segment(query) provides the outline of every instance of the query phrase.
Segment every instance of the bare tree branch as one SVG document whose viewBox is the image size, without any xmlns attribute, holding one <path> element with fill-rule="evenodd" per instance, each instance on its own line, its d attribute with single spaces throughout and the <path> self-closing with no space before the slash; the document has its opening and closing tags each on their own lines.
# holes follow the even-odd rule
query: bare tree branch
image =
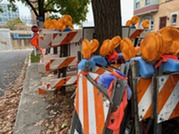
<svg viewBox="0 0 179 134">
<path fill-rule="evenodd" d="M 38 13 L 35 8 L 29 0 L 25 0 L 27 3 L 31 8 L 36 16 L 38 16 Z"/>
</svg>

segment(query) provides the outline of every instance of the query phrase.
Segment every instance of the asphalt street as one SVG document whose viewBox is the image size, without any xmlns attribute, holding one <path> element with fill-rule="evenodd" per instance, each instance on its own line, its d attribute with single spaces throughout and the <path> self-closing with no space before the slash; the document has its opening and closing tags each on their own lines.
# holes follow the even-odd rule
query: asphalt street
<svg viewBox="0 0 179 134">
<path fill-rule="evenodd" d="M 0 95 L 1 97 L 4 93 L 4 90 L 7 90 L 13 85 L 20 74 L 26 58 L 32 50 L 13 50 L 11 51 L 0 51 Z"/>
</svg>

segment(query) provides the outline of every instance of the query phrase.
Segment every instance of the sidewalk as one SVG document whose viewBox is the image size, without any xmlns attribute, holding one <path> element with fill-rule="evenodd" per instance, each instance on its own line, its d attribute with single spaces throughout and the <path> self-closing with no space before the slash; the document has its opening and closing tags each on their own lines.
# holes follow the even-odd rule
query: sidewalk
<svg viewBox="0 0 179 134">
<path fill-rule="evenodd" d="M 24 83 L 22 92 L 21 93 L 20 101 L 16 118 L 16 123 L 15 121 L 14 127 L 13 134 L 37 134 L 45 130 L 45 127 L 41 125 L 41 123 L 47 116 L 47 112 L 46 107 L 48 104 L 45 100 L 43 96 L 38 95 L 37 91 L 37 87 L 39 86 L 41 78 L 41 76 L 38 72 L 38 64 L 31 64 L 27 69 L 26 75 Z"/>
<path fill-rule="evenodd" d="M 26 75 L 23 86 L 23 89 L 21 93 L 19 107 L 18 105 L 18 110 L 13 130 L 13 134 L 52 134 L 50 133 L 57 134 L 67 134 L 69 131 L 72 117 L 72 113 L 74 109 L 73 100 L 71 97 L 74 92 L 75 86 L 74 86 L 67 88 L 67 90 L 66 95 L 62 95 L 60 92 L 56 94 L 52 93 L 54 92 L 49 92 L 48 94 L 44 95 L 39 95 L 37 91 L 38 86 L 42 85 L 41 84 L 41 79 L 42 75 L 38 71 L 38 63 L 34 63 L 27 67 Z"/>
</svg>

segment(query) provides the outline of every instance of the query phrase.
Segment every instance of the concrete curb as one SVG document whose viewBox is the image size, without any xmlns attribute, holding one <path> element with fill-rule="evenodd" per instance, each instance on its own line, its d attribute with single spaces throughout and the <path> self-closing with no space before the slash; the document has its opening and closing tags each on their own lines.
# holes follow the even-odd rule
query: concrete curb
<svg viewBox="0 0 179 134">
<path fill-rule="evenodd" d="M 37 124 L 47 118 L 47 113 L 46 106 L 49 105 L 45 101 L 44 97 L 39 95 L 36 90 L 40 84 L 41 76 L 38 72 L 38 64 L 36 63 L 32 63 L 34 64 L 29 65 L 27 69 L 26 74 L 25 80 L 23 85 L 23 89 L 21 93 L 19 105 L 17 114 L 16 119 L 13 130 L 13 134 L 31 134 L 40 133 L 40 132 L 45 130 L 45 128 L 41 126 L 43 125 L 39 125 Z"/>
</svg>

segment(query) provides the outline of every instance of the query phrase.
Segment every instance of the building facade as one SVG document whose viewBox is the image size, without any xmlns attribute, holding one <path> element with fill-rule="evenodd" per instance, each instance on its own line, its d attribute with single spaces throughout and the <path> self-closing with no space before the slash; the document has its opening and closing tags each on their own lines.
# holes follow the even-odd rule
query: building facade
<svg viewBox="0 0 179 134">
<path fill-rule="evenodd" d="M 8 9 L 8 4 L 1 3 L 0 5 L 3 11 L 4 12 L 0 13 L 0 25 L 5 25 L 7 21 L 14 20 L 12 19 L 19 18 L 19 10 L 18 9 L 15 11 L 10 10 L 12 9 Z"/>
<path fill-rule="evenodd" d="M 138 28 L 142 28 L 141 25 L 143 20 L 148 19 L 150 23 L 149 29 L 156 31 L 162 28 L 163 27 L 168 26 L 172 26 L 178 28 L 179 28 L 179 0 L 134 0 L 134 15 L 139 17 L 140 19 L 140 20 L 137 26 Z"/>
</svg>

